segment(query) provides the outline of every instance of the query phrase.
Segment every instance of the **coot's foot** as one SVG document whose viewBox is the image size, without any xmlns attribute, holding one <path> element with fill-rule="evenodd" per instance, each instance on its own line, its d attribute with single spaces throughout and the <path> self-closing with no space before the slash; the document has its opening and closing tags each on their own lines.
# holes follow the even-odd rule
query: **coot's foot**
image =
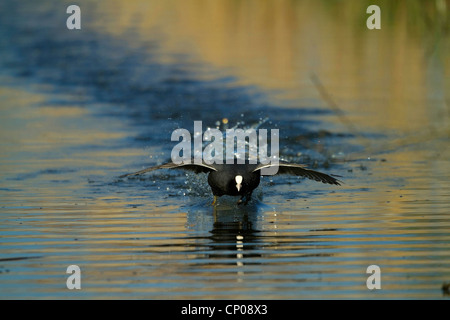
<svg viewBox="0 0 450 320">
<path fill-rule="evenodd" d="M 248 203 L 251 199 L 251 194 L 247 194 L 249 195 L 245 195 L 240 198 L 237 203 L 237 205 L 239 205 L 243 203 L 245 205 L 249 204 Z M 245 201 L 244 199 L 245 197 Z"/>
</svg>

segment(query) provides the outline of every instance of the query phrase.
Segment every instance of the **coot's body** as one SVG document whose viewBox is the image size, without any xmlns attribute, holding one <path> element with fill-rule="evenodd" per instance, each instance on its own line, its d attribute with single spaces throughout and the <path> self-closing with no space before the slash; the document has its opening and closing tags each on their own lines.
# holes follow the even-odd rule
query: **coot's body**
<svg viewBox="0 0 450 320">
<path fill-rule="evenodd" d="M 214 168 L 218 171 L 211 171 L 208 176 L 208 182 L 214 195 L 219 197 L 224 195 L 237 196 L 242 196 L 251 195 L 252 191 L 259 185 L 261 173 L 260 170 L 253 171 L 257 168 L 257 165 L 235 164 L 223 164 L 221 165 L 214 165 Z M 238 191 L 236 185 L 237 185 L 235 177 L 242 176 L 241 186 Z"/>
</svg>

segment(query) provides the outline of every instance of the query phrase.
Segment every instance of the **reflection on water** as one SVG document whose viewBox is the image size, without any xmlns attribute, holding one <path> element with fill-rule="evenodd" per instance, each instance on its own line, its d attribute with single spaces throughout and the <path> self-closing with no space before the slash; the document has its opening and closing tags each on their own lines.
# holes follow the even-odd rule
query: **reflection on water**
<svg viewBox="0 0 450 320">
<path fill-rule="evenodd" d="M 53 0 L 0 3 L 0 137 L 0 298 L 244 298 L 248 299 L 349 298 L 443 298 L 441 286 L 450 279 L 449 194 L 448 19 L 447 1 L 435 1 L 408 3 L 378 1 L 382 11 L 382 30 L 370 31 L 365 28 L 366 2 L 284 1 L 142 1 L 78 1 L 82 11 L 82 30 L 75 32 L 65 30 L 66 10 L 57 10 Z M 118 175 L 168 160 L 173 143 L 169 140 L 172 131 L 180 127 L 192 130 L 193 120 L 202 120 L 205 126 L 215 127 L 224 117 L 243 128 L 262 123 L 264 128 L 280 128 L 280 153 L 289 161 L 302 162 L 320 170 L 341 175 L 345 185 L 337 187 L 285 176 L 265 177 L 248 206 L 236 207 L 236 199 L 222 197 L 217 207 L 210 206 L 212 198 L 205 175 L 163 170 L 140 177 L 119 180 Z M 79 264 L 82 274 L 82 290 L 76 292 L 66 289 L 66 267 Z M 366 268 L 374 263 L 382 269 L 382 290 L 371 291 L 366 288 Z M 311 79 L 315 73 L 335 106 L 330 104 Z"/>
</svg>

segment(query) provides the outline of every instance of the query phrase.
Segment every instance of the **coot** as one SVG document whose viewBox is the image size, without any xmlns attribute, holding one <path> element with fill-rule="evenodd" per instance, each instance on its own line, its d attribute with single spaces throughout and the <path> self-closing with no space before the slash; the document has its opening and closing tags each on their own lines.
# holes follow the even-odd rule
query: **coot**
<svg viewBox="0 0 450 320">
<path fill-rule="evenodd" d="M 208 174 L 208 182 L 214 196 L 213 206 L 216 202 L 218 197 L 225 195 L 236 196 L 241 196 L 236 204 L 246 204 L 250 201 L 253 190 L 258 187 L 260 181 L 261 169 L 268 168 L 276 164 L 208 164 L 204 163 L 198 164 L 193 163 L 189 164 L 177 164 L 171 162 L 164 164 L 144 169 L 140 171 L 123 175 L 119 178 L 138 175 L 159 169 L 183 169 L 192 171 L 196 173 L 204 172 Z M 277 163 L 278 169 L 277 174 L 288 174 L 305 177 L 309 179 L 328 184 L 340 185 L 340 181 L 332 176 L 313 170 L 307 169 L 303 165 L 284 162 Z"/>
</svg>

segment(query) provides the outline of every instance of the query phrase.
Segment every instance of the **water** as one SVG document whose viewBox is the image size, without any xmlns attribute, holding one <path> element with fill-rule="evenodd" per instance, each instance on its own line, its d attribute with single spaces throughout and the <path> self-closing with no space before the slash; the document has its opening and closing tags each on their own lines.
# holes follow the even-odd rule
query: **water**
<svg viewBox="0 0 450 320">
<path fill-rule="evenodd" d="M 446 298 L 442 285 L 450 280 L 450 205 L 448 77 L 448 18 L 431 4 L 427 14 L 434 14 L 433 25 L 420 24 L 426 19 L 401 3 L 393 6 L 382 2 L 382 12 L 391 12 L 377 33 L 365 29 L 362 4 L 343 3 L 339 6 L 320 2 L 234 3 L 219 0 L 213 3 L 164 1 L 107 2 L 81 1 L 82 31 L 67 31 L 65 8 L 54 1 L 8 1 L 0 3 L 0 146 L 0 298 L 39 299 L 55 298 L 246 299 L 354 298 Z M 118 175 L 168 161 L 174 142 L 169 141 L 171 132 L 178 127 L 193 131 L 193 120 L 202 120 L 205 127 L 252 127 L 280 129 L 280 154 L 287 160 L 342 176 L 343 186 L 331 186 L 288 176 L 265 177 L 248 206 L 236 207 L 234 198 L 223 197 L 214 208 L 206 176 L 178 171 L 159 171 L 140 177 L 119 180 Z M 68 290 L 66 268 L 74 263 L 82 268 L 82 290 Z M 381 268 L 381 290 L 368 290 L 366 268 L 374 264 Z M 321 93 L 312 75 L 316 75 L 336 106 Z M 350 15 L 346 23 L 338 20 L 342 9 Z"/>
</svg>

